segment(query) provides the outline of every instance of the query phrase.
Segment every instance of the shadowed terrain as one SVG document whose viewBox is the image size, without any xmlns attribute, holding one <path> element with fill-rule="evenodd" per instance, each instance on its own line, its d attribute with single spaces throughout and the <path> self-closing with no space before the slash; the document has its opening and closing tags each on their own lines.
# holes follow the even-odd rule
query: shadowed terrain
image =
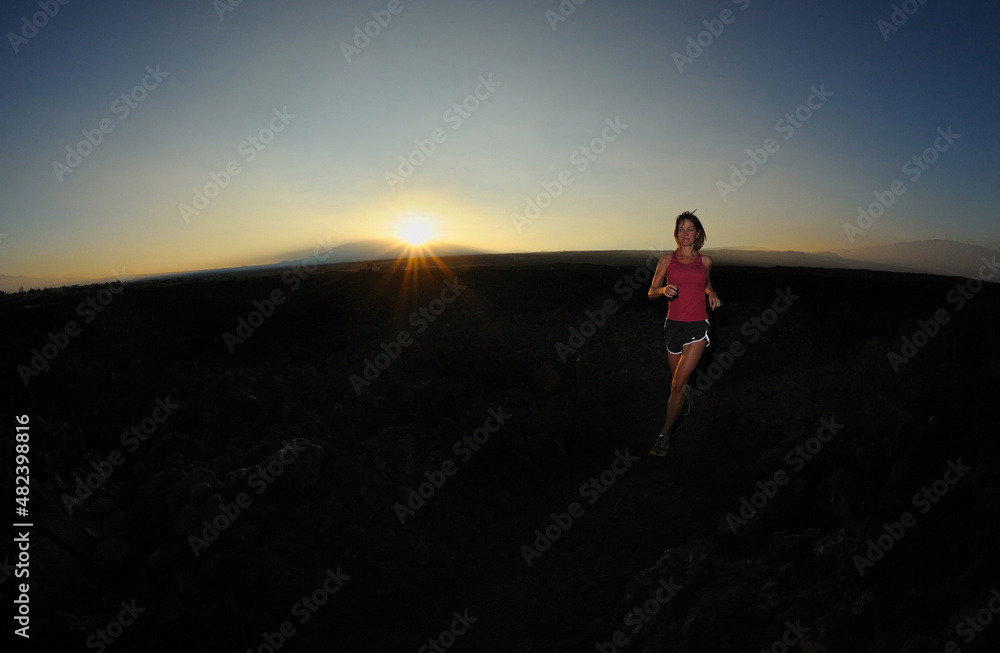
<svg viewBox="0 0 1000 653">
<path fill-rule="evenodd" d="M 466 256 L 458 268 L 365 272 L 336 270 L 132 284 L 105 290 L 92 314 L 77 308 L 101 287 L 3 297 L 0 307 L 6 387 L 4 419 L 26 413 L 31 424 L 32 637 L 72 650 L 97 650 L 95 635 L 131 604 L 142 609 L 108 650 L 417 651 L 431 640 L 450 651 L 737 651 L 801 647 L 801 651 L 937 651 L 953 640 L 964 650 L 991 650 L 1000 638 L 989 603 L 1000 582 L 997 555 L 1000 461 L 994 405 L 1000 380 L 1000 297 L 994 284 L 973 290 L 966 279 L 863 271 L 716 266 L 712 280 L 724 304 L 712 314 L 711 342 L 693 379 L 695 408 L 678 426 L 665 459 L 646 455 L 665 412 L 670 377 L 660 331 L 667 304 L 646 299 L 649 273 L 640 257 L 631 265 L 474 266 Z M 30 361 L 72 319 L 80 330 L 36 375 Z M 6 609 L 12 613 L 14 578 L 0 584 Z"/>
</svg>

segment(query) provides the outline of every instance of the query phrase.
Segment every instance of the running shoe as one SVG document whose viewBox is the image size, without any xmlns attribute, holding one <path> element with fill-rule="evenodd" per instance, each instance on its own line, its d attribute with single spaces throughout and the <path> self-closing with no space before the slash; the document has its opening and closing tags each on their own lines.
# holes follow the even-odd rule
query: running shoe
<svg viewBox="0 0 1000 653">
<path fill-rule="evenodd" d="M 661 457 L 665 455 L 669 446 L 669 436 L 660 434 L 657 438 L 648 455 Z"/>
</svg>

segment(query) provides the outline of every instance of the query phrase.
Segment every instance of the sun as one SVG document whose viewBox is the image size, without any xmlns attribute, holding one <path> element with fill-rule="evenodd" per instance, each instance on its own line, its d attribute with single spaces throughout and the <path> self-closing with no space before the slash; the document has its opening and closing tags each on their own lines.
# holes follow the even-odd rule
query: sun
<svg viewBox="0 0 1000 653">
<path fill-rule="evenodd" d="M 432 236 L 431 219 L 424 214 L 410 214 L 403 218 L 399 230 L 400 237 L 409 245 L 413 247 L 425 246 Z"/>
<path fill-rule="evenodd" d="M 402 230 L 402 237 L 409 245 L 416 246 L 424 245 L 429 240 L 430 234 L 428 225 L 417 222 L 413 222 L 404 226 Z"/>
</svg>

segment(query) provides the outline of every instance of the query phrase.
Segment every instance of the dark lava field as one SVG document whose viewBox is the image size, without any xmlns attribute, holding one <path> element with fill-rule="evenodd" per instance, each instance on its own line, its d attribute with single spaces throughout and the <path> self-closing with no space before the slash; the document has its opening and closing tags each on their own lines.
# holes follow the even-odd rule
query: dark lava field
<svg viewBox="0 0 1000 653">
<path fill-rule="evenodd" d="M 522 268 L 467 264 L 374 272 L 330 269 L 138 282 L 1 296 L 5 495 L 27 507 L 28 538 L 12 526 L 0 575 L 0 593 L 6 614 L 30 613 L 30 640 L 10 635 L 16 645 L 51 651 L 126 651 L 655 652 L 800 651 L 804 653 L 994 651 L 1000 639 L 1000 604 L 998 387 L 1000 383 L 1000 294 L 996 285 L 938 276 L 860 271 L 716 266 L 712 281 L 724 305 L 711 314 L 711 342 L 694 377 L 694 409 L 677 427 L 666 458 L 647 455 L 663 421 L 670 380 L 661 331 L 667 303 L 646 299 L 650 271 L 639 257 L 632 266 L 557 263 Z M 30 467 L 29 493 L 15 494 L 15 467 Z"/>
</svg>

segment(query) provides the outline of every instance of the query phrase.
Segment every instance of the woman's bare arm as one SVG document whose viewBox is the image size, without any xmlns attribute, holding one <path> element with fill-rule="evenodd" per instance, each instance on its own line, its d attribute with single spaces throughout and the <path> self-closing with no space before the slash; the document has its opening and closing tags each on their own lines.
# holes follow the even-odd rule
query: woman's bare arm
<svg viewBox="0 0 1000 653">
<path fill-rule="evenodd" d="M 655 299 L 666 296 L 671 299 L 676 296 L 676 287 L 665 283 L 666 279 L 666 273 L 669 263 L 671 254 L 661 254 L 654 274 L 648 294 L 649 299 Z"/>
<path fill-rule="evenodd" d="M 705 292 L 708 296 L 709 306 L 713 309 L 721 305 L 721 304 L 712 286 L 710 277 L 712 265 L 712 261 L 711 257 L 704 255 L 701 256 L 706 272 L 706 281 Z"/>
</svg>

